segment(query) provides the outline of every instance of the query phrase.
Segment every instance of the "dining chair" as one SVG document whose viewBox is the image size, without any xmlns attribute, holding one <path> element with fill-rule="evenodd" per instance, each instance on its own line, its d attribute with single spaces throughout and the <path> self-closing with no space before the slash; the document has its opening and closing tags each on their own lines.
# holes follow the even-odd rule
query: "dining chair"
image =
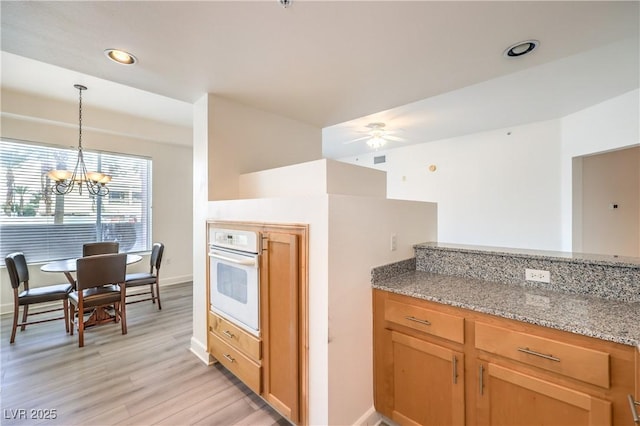
<svg viewBox="0 0 640 426">
<path fill-rule="evenodd" d="M 127 304 L 142 302 L 150 300 L 155 304 L 157 299 L 158 305 L 158 309 L 161 310 L 161 306 L 159 286 L 159 274 L 164 248 L 164 244 L 154 242 L 150 259 L 150 267 L 149 272 L 126 274 L 126 285 L 127 291 L 132 288 L 149 285 L 149 291 L 145 292 L 127 293 Z M 138 298 L 145 295 L 150 297 Z"/>
<path fill-rule="evenodd" d="M 25 255 L 21 252 L 15 252 L 5 256 L 5 263 L 13 290 L 14 298 L 14 302 L 13 325 L 10 339 L 10 343 L 14 343 L 17 327 L 21 326 L 21 331 L 25 331 L 26 325 L 41 323 L 55 320 L 64 319 L 66 331 L 69 332 L 68 309 L 68 295 L 72 288 L 71 283 L 63 284 L 51 285 L 33 288 L 29 288 L 29 273 Z M 63 305 L 64 316 L 44 319 L 35 321 L 28 321 L 28 317 L 43 314 L 60 310 L 61 308 L 50 309 L 29 313 L 29 305 L 58 301 L 61 300 Z M 22 321 L 18 323 L 19 311 L 19 306 L 23 306 Z M 23 287 L 22 291 L 19 290 L 21 283 Z"/>
<path fill-rule="evenodd" d="M 107 254 L 118 253 L 119 249 L 119 242 L 94 242 L 92 243 L 87 243 L 83 244 L 83 257 L 96 255 L 103 254 Z"/>
<path fill-rule="evenodd" d="M 125 300 L 126 290 L 125 286 L 126 264 L 126 253 L 119 254 L 106 254 L 90 256 L 77 259 L 76 290 L 69 294 L 70 331 L 73 335 L 76 309 L 78 313 L 78 325 L 79 347 L 84 347 L 84 334 L 85 324 L 84 315 L 85 309 L 93 309 L 89 320 L 101 310 L 113 307 L 114 315 L 95 323 L 112 322 L 121 322 L 122 335 L 127 334 Z"/>
</svg>

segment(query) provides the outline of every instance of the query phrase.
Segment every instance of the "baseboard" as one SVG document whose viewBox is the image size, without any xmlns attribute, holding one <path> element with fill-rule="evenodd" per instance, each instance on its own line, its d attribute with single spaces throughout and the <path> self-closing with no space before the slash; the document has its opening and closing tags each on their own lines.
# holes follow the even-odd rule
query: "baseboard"
<svg viewBox="0 0 640 426">
<path fill-rule="evenodd" d="M 186 282 L 192 282 L 193 280 L 193 275 L 182 275 L 184 276 L 168 277 L 160 276 L 160 287 L 168 286 L 178 284 L 182 284 Z"/>
<path fill-rule="evenodd" d="M 354 426 L 375 426 L 380 424 L 382 418 L 380 414 L 379 414 L 372 405 L 354 424 Z"/>
<path fill-rule="evenodd" d="M 214 362 L 212 358 L 207 351 L 206 345 L 202 344 L 199 340 L 192 336 L 190 342 L 191 342 L 190 349 L 191 352 L 204 363 L 207 365 L 212 365 Z"/>
</svg>

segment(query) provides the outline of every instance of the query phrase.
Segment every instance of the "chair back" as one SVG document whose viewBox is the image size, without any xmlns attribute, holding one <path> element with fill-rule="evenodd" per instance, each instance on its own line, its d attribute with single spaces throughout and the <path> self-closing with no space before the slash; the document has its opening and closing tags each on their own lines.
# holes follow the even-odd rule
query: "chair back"
<svg viewBox="0 0 640 426">
<path fill-rule="evenodd" d="M 107 254 L 118 253 L 119 249 L 119 242 L 95 242 L 93 243 L 87 243 L 83 244 L 83 257 L 103 254 Z"/>
<path fill-rule="evenodd" d="M 113 284 L 121 284 L 125 282 L 126 268 L 126 260 L 127 256 L 124 252 L 119 254 L 105 254 L 85 257 L 77 259 L 77 277 L 76 284 L 78 291 L 94 287 Z"/>
<path fill-rule="evenodd" d="M 153 245 L 152 252 L 150 258 L 150 273 L 153 274 L 154 272 L 154 268 L 155 266 L 156 272 L 159 271 L 161 264 L 164 248 L 164 244 L 160 243 L 154 243 Z"/>
<path fill-rule="evenodd" d="M 5 256 L 5 262 L 10 280 L 13 289 L 18 289 L 21 283 L 25 283 L 25 290 L 28 290 L 29 273 L 27 263 L 24 254 L 21 252 L 15 252 Z"/>
</svg>

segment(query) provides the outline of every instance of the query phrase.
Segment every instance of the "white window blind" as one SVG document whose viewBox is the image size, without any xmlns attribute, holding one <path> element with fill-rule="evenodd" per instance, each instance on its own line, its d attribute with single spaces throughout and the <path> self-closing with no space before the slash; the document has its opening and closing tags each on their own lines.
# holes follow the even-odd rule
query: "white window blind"
<svg viewBox="0 0 640 426">
<path fill-rule="evenodd" d="M 103 197 L 90 195 L 84 187 L 81 195 L 77 186 L 68 195 L 57 195 L 50 190 L 53 183 L 46 174 L 52 169 L 74 170 L 78 151 L 71 149 L 64 149 L 12 140 L 2 139 L 0 146 L 0 264 L 4 264 L 5 255 L 15 251 L 22 251 L 29 263 L 50 261 L 81 256 L 83 243 L 101 241 L 118 241 L 121 252 L 150 251 L 151 241 L 151 160 L 147 158 L 99 152 L 83 151 L 85 163 L 88 171 L 99 171 L 111 175 L 113 180 L 108 184 L 109 194 Z"/>
</svg>

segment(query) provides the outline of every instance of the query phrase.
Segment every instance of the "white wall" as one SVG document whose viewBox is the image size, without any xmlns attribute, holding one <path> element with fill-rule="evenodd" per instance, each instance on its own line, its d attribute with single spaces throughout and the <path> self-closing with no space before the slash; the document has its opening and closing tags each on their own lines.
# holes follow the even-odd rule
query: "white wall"
<svg viewBox="0 0 640 426">
<path fill-rule="evenodd" d="M 388 198 L 430 201 L 438 203 L 438 239 L 442 242 L 521 248 L 532 247 L 556 251 L 560 246 L 560 123 L 556 120 L 542 122 L 409 146 L 343 159 L 344 161 L 388 171 Z M 386 154 L 386 163 L 373 166 L 372 156 Z M 430 164 L 437 166 L 434 172 L 429 171 Z"/>
<path fill-rule="evenodd" d="M 540 122 L 404 147 L 341 159 L 343 161 L 388 171 L 388 194 L 389 198 L 432 201 L 437 202 L 439 211 L 438 234 L 441 242 L 565 251 L 573 251 L 572 211 L 575 200 L 572 188 L 573 175 L 581 172 L 572 165 L 574 157 L 638 145 L 640 141 L 640 90 L 635 90 L 559 119 Z M 373 156 L 386 155 L 387 163 L 373 165 Z M 435 172 L 427 171 L 430 164 L 438 166 Z"/>
<path fill-rule="evenodd" d="M 314 160 L 321 158 L 321 129 L 281 116 L 266 112 L 219 97 L 209 95 L 209 146 L 208 183 L 209 200 L 234 199 L 239 198 L 238 180 L 241 174 Z"/>
<path fill-rule="evenodd" d="M 188 146 L 191 138 L 191 129 L 169 125 L 127 116 L 125 122 L 140 122 L 131 126 L 126 135 L 121 133 L 124 115 L 102 110 L 86 110 L 83 119 L 83 145 L 86 149 L 147 156 L 153 159 L 152 173 L 153 201 L 152 211 L 153 231 L 152 240 L 165 243 L 165 254 L 163 259 L 161 285 L 189 281 L 192 277 L 192 242 L 190 234 L 192 219 L 191 175 L 192 171 L 192 149 Z M 77 144 L 78 133 L 77 122 L 77 103 L 68 103 L 3 89 L 2 94 L 2 110 L 1 133 L 3 137 L 57 145 L 68 147 Z M 43 285 L 65 281 L 63 274 L 42 273 L 37 264 L 30 267 L 31 285 Z M 0 308 L 3 312 L 12 309 L 13 302 L 6 269 L 2 267 L 0 271 L 2 304 Z M 129 267 L 130 272 L 148 270 L 148 256 L 143 261 Z M 175 143 L 157 142 L 155 138 L 162 134 Z"/>
<path fill-rule="evenodd" d="M 327 255 L 329 267 L 328 286 L 328 328 L 329 425 L 350 425 L 366 419 L 365 413 L 373 411 L 373 365 L 371 268 L 414 257 L 413 246 L 418 243 L 437 240 L 436 204 L 368 197 L 329 195 L 329 243 Z M 391 234 L 397 235 L 397 251 L 391 251 Z"/>
</svg>

